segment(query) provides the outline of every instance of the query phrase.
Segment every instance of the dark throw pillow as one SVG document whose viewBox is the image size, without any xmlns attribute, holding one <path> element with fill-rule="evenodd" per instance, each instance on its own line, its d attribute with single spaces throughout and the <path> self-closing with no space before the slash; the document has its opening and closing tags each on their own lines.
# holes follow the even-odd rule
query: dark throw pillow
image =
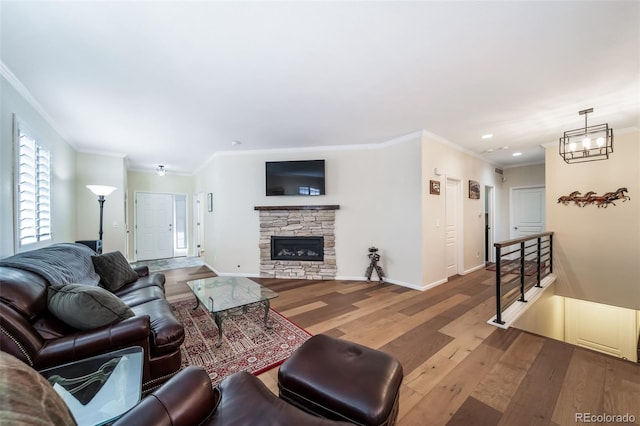
<svg viewBox="0 0 640 426">
<path fill-rule="evenodd" d="M 104 288 L 112 292 L 116 291 L 126 284 L 137 280 L 139 276 L 130 265 L 122 253 L 118 251 L 92 257 L 93 264 L 96 272 L 101 278 L 99 285 Z"/>
<path fill-rule="evenodd" d="M 116 296 L 101 287 L 81 284 L 70 284 L 59 287 L 50 286 L 48 292 L 48 309 L 52 314 L 63 322 L 77 329 L 87 330 L 114 323 L 134 316 L 133 311 Z"/>
</svg>

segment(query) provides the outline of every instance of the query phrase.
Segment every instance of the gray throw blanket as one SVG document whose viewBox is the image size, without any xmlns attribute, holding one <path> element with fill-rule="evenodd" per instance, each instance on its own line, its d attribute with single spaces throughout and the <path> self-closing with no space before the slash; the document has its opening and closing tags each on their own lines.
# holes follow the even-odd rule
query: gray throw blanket
<svg viewBox="0 0 640 426">
<path fill-rule="evenodd" d="M 82 244 L 70 243 L 59 243 L 43 248 L 25 252 L 0 260 L 0 266 L 16 268 L 36 273 L 46 279 L 50 285 L 62 285 L 76 283 L 95 285 L 99 284 L 100 278 L 95 271 L 91 257 L 96 254 L 92 249 Z"/>
</svg>

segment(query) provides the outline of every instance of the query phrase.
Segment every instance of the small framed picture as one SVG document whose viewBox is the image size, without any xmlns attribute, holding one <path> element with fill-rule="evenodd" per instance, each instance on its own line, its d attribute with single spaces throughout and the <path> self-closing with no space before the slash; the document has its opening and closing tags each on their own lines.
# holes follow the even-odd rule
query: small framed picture
<svg viewBox="0 0 640 426">
<path fill-rule="evenodd" d="M 470 180 L 469 181 L 469 198 L 472 199 L 480 199 L 480 183 L 476 181 Z"/>
<path fill-rule="evenodd" d="M 432 180 L 430 180 L 430 194 L 439 195 L 440 195 L 440 181 Z"/>
<path fill-rule="evenodd" d="M 207 196 L 207 206 L 208 212 L 212 212 L 213 210 L 213 195 L 212 193 L 208 193 Z"/>
</svg>

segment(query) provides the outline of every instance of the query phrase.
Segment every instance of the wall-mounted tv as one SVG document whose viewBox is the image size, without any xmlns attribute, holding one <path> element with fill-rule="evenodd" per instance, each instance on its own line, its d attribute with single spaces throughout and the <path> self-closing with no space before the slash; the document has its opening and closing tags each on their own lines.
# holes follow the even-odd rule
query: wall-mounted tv
<svg viewBox="0 0 640 426">
<path fill-rule="evenodd" d="M 307 160 L 305 161 L 288 161 L 266 162 L 266 196 L 272 196 L 285 195 L 289 196 L 298 195 L 308 196 L 325 195 L 325 160 Z"/>
</svg>

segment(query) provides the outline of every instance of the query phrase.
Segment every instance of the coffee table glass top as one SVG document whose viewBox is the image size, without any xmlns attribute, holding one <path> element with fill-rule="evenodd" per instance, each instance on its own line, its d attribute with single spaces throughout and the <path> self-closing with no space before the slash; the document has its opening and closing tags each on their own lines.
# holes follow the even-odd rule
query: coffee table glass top
<svg viewBox="0 0 640 426">
<path fill-rule="evenodd" d="M 103 425 L 116 419 L 138 403 L 141 398 L 143 359 L 144 354 L 142 347 L 131 347 L 53 367 L 40 371 L 41 375 L 47 379 L 69 408 L 78 425 Z"/>
<path fill-rule="evenodd" d="M 256 303 L 267 301 L 277 297 L 278 293 L 263 286 L 245 277 L 227 276 L 221 277 L 213 277 L 189 281 L 186 283 L 198 300 L 210 313 L 216 313 Z"/>
</svg>

